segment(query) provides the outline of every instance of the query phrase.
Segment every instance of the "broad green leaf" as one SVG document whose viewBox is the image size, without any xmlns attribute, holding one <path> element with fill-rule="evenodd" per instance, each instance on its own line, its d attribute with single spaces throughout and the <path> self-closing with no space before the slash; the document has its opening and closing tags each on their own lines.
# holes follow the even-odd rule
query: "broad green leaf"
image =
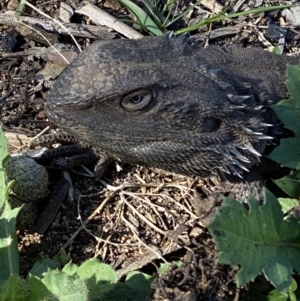
<svg viewBox="0 0 300 301">
<path fill-rule="evenodd" d="M 163 33 L 151 18 L 138 6 L 129 0 L 119 0 L 119 2 L 127 8 L 138 20 L 140 25 L 145 29 L 152 33 L 156 36 L 160 36 L 164 34 Z"/>
<path fill-rule="evenodd" d="M 280 139 L 280 145 L 276 147 L 268 157 L 284 166 L 289 168 L 294 169 L 300 170 L 300 153 L 299 149 L 300 143 L 300 138 L 293 137 L 295 138 L 292 138 Z"/>
<path fill-rule="evenodd" d="M 299 150 L 300 140 L 300 74 L 300 68 L 297 66 L 288 66 L 287 71 L 287 79 L 286 83 L 290 96 L 290 98 L 281 101 L 272 107 L 276 113 L 279 119 L 283 122 L 285 127 L 291 130 L 295 133 L 295 137 L 291 138 L 283 139 L 280 141 L 280 145 L 273 150 L 273 151 L 268 157 L 273 160 L 283 165 L 292 169 L 300 170 L 300 154 Z"/>
<path fill-rule="evenodd" d="M 298 171 L 292 171 L 290 174 L 280 179 L 274 181 L 278 187 L 279 186 L 288 196 L 295 198 L 299 198 L 300 196 L 300 172 Z M 299 147 L 300 149 L 300 144 Z"/>
<path fill-rule="evenodd" d="M 216 241 L 216 246 L 219 251 L 218 263 L 235 265 L 237 264 L 241 266 L 236 279 L 237 285 L 240 286 L 251 281 L 262 272 L 278 291 L 286 293 L 292 281 L 292 276 L 293 270 L 300 272 L 300 221 L 293 218 L 285 219 L 280 205 L 274 195 L 266 189 L 265 192 L 265 202 L 262 206 L 251 196 L 248 201 L 250 208 L 248 212 L 241 203 L 226 197 L 222 205 L 218 210 L 215 217 L 209 226 L 209 231 Z"/>
<path fill-rule="evenodd" d="M 300 67 L 298 66 L 289 65 L 287 69 L 287 77 L 286 84 L 290 95 L 289 99 L 286 99 L 281 101 L 272 107 L 272 108 L 276 113 L 279 119 L 283 122 L 285 127 L 293 131 L 296 135 L 296 137 L 300 138 L 300 121 L 299 123 L 300 117 Z"/>
<path fill-rule="evenodd" d="M 28 283 L 30 291 L 25 301 L 39 300 L 72 301 L 88 301 L 88 290 L 83 280 L 76 276 L 69 276 L 63 272 L 59 271 L 48 270 L 45 275 L 43 279 L 35 276 L 30 275 Z"/>
<path fill-rule="evenodd" d="M 6 140 L 2 129 L 0 129 L 0 194 L 0 282 L 9 279 L 10 275 L 19 273 L 19 255 L 17 245 L 17 240 L 15 228 L 16 222 L 16 217 L 18 213 L 20 208 L 16 208 L 12 210 L 8 202 L 8 191 L 5 174 L 4 163 L 7 159 L 8 154 L 6 144 Z"/>
<path fill-rule="evenodd" d="M 292 107 L 290 107 L 284 104 L 288 101 L 286 100 L 283 101 L 273 106 L 272 107 L 278 117 L 284 125 L 287 128 L 291 130 L 295 133 L 296 133 L 296 137 L 300 138 L 300 125 L 299 121 L 300 117 L 300 108 Z M 299 99 L 298 102 L 300 103 Z"/>
</svg>

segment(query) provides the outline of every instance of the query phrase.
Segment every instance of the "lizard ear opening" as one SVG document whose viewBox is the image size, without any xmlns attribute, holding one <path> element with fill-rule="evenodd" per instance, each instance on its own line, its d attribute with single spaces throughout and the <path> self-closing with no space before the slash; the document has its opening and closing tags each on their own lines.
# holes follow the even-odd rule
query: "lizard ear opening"
<svg viewBox="0 0 300 301">
<path fill-rule="evenodd" d="M 126 110 L 130 112 L 142 111 L 143 109 L 147 108 L 152 101 L 153 100 L 153 96 L 151 91 L 146 89 L 141 89 L 143 90 L 138 90 L 125 95 L 121 101 L 121 106 Z"/>
<path fill-rule="evenodd" d="M 221 127 L 222 121 L 218 119 L 209 117 L 205 117 L 202 124 L 201 131 L 202 133 L 206 133 L 215 132 Z"/>
</svg>

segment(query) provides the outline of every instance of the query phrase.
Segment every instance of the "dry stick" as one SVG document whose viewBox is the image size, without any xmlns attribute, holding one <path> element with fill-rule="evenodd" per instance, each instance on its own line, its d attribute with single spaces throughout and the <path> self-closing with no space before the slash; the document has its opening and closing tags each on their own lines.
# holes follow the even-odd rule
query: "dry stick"
<svg viewBox="0 0 300 301">
<path fill-rule="evenodd" d="M 118 191 L 119 190 L 116 190 L 99 205 L 87 219 L 83 222 L 80 215 L 79 210 L 79 203 L 81 198 L 88 197 L 100 194 L 98 193 L 87 195 L 80 196 L 78 199 L 78 203 L 77 203 L 79 219 L 81 223 L 81 225 L 76 231 L 64 245 L 64 246 L 61 248 L 65 250 L 73 241 L 82 230 L 84 230 L 90 235 L 98 242 L 100 241 L 111 245 L 118 246 L 122 246 L 126 245 L 131 246 L 136 246 L 136 244 L 135 244 L 114 243 L 98 237 L 92 234 L 86 227 L 89 223 L 95 216 L 97 214 L 103 209 L 106 204 Z"/>
<path fill-rule="evenodd" d="M 167 195 L 160 194 L 142 193 L 135 193 L 124 191 L 123 193 L 130 196 L 135 197 L 140 196 L 138 195 L 151 196 L 157 196 L 162 198 L 166 198 L 170 200 L 176 205 L 178 206 L 184 211 L 192 217 L 195 218 L 199 218 L 194 214 L 190 211 L 190 210 L 180 203 L 176 201 L 171 197 Z M 140 198 L 140 200 L 146 203 L 148 202 L 145 199 L 141 198 Z M 163 207 L 153 204 L 155 206 L 159 208 L 161 208 Z"/>
<path fill-rule="evenodd" d="M 33 140 L 42 135 L 50 128 L 48 125 L 47 127 L 34 137 L 30 138 L 26 136 L 28 138 L 25 143 L 21 146 L 15 146 L 12 144 L 10 144 L 10 141 L 14 138 L 10 138 L 14 135 L 19 135 L 15 133 L 5 132 L 5 135 L 10 145 L 15 147 L 17 152 L 18 152 L 24 148 L 24 147 L 28 147 Z M 17 139 L 20 141 L 23 143 L 22 139 Z"/>
<path fill-rule="evenodd" d="M 84 6 L 74 12 L 79 13 L 88 16 L 91 20 L 97 24 L 104 25 L 109 27 L 129 38 L 132 39 L 138 39 L 143 37 L 143 35 L 139 33 L 127 25 L 120 21 L 118 19 L 107 13 L 103 10 L 95 6 L 88 2 L 84 1 L 85 6 Z"/>
<path fill-rule="evenodd" d="M 168 229 L 168 228 L 163 219 L 160 213 L 159 214 L 157 207 L 156 209 L 156 204 L 153 204 L 150 200 L 150 199 L 145 196 L 145 199 L 142 201 L 145 201 L 152 209 L 156 215 L 161 224 L 165 231 L 169 230 Z M 166 211 L 166 208 L 163 208 L 164 211 Z"/>
<path fill-rule="evenodd" d="M 25 22 L 30 25 L 33 26 L 37 25 L 47 31 L 56 33 L 59 32 L 60 34 L 67 35 L 70 33 L 75 36 L 89 38 L 113 39 L 116 35 L 113 33 L 108 31 L 108 28 L 103 29 L 103 26 L 99 26 L 73 23 L 69 23 L 61 22 L 67 30 L 67 31 L 56 25 L 53 20 L 49 19 L 45 20 L 45 19 L 29 17 L 21 16 L 10 15 L 2 13 L 0 13 L 0 24 L 11 26 L 16 26 L 20 24 L 20 22 Z"/>
<path fill-rule="evenodd" d="M 209 26 L 208 34 L 207 37 L 204 47 L 207 47 L 209 42 L 210 36 L 212 29 L 212 23 L 210 23 Z M 214 14 L 216 12 L 217 14 L 217 10 L 215 8 L 216 4 L 216 0 L 212 1 L 212 3 L 213 5 L 211 9 Z M 210 2 L 211 4 L 211 1 Z"/>
<path fill-rule="evenodd" d="M 221 12 L 223 8 L 223 6 L 214 0 L 215 1 L 207 0 L 203 0 L 199 3 L 202 5 L 217 13 Z"/>
<path fill-rule="evenodd" d="M 151 251 L 147 254 L 143 256 L 144 257 L 139 260 L 134 262 L 125 268 L 121 269 L 117 271 L 116 272 L 119 278 L 120 278 L 128 273 L 132 271 L 138 270 L 146 264 L 156 259 L 157 259 L 157 255 Z M 159 256 L 163 256 L 171 253 L 178 250 L 183 247 L 177 244 L 177 243 L 173 241 L 170 245 L 166 245 L 160 249 L 161 255 Z"/>
<path fill-rule="evenodd" d="M 122 191 L 120 194 L 120 197 L 123 197 L 123 199 L 126 205 L 142 220 L 149 226 L 154 229 L 159 233 L 163 235 L 163 236 L 167 236 L 167 232 L 162 230 L 156 226 L 145 217 L 137 210 L 125 199 L 124 194 Z"/>
<path fill-rule="evenodd" d="M 83 223 L 81 219 L 80 218 L 81 224 L 81 225 L 75 232 L 71 237 L 64 245 L 64 246 L 61 248 L 65 250 L 73 241 L 77 236 L 83 229 L 86 229 L 88 233 L 90 234 L 90 233 L 86 228 L 86 227 L 91 220 L 95 217 L 95 215 L 99 213 L 110 199 L 116 195 L 117 191 L 114 191 L 111 195 L 104 200 L 93 212 Z M 95 193 L 97 194 L 92 194 L 88 196 L 98 195 L 100 193 Z M 86 196 L 82 196 L 82 198 L 84 197 L 88 197 Z M 79 199 L 78 202 L 79 204 Z"/>
<path fill-rule="evenodd" d="M 70 62 L 65 58 L 60 51 L 56 49 L 46 37 L 47 36 L 45 36 L 40 32 L 34 28 L 22 22 L 21 23 L 21 24 L 30 29 L 34 31 L 43 37 L 43 38 L 56 53 L 58 53 L 59 57 L 60 55 L 64 61 L 68 64 L 70 64 Z"/>
<path fill-rule="evenodd" d="M 234 11 L 234 13 L 238 11 L 240 7 L 246 0 L 238 0 L 238 1 L 234 6 L 232 10 L 233 13 Z"/>
<path fill-rule="evenodd" d="M 156 258 L 158 258 L 162 260 L 166 263 L 168 262 L 162 257 L 162 255 L 157 252 L 152 248 L 150 247 L 140 239 L 133 226 L 126 220 L 124 216 L 122 216 L 122 219 L 127 226 L 129 227 L 136 238 L 139 242 L 141 244 L 145 246 L 145 248 L 146 248 L 152 252 L 156 255 Z"/>
<path fill-rule="evenodd" d="M 52 20 L 69 33 L 75 44 L 79 50 L 81 52 L 82 52 L 81 48 L 77 42 L 75 38 L 62 23 L 55 19 L 54 19 L 43 12 L 39 10 L 34 6 L 28 2 L 23 0 L 23 1 L 20 2 L 23 3 L 39 13 L 45 17 L 50 19 Z"/>
</svg>

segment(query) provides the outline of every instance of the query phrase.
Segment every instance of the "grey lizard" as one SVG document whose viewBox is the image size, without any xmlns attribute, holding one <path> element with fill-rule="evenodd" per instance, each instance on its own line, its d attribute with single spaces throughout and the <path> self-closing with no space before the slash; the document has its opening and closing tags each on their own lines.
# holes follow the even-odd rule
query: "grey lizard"
<svg viewBox="0 0 300 301">
<path fill-rule="evenodd" d="M 53 87 L 46 104 L 45 111 L 50 120 L 67 132 L 104 151 L 111 157 L 128 163 L 146 165 L 160 168 L 189 176 L 193 175 L 206 176 L 227 173 L 240 176 L 258 161 L 274 131 L 273 125 L 276 119 L 268 106 L 288 96 L 284 84 L 287 64 L 300 64 L 300 56 L 290 56 L 278 55 L 258 49 L 247 49 L 234 46 L 200 48 L 189 45 L 186 38 L 146 37 L 138 40 L 118 40 L 95 42 L 77 57 L 75 61 L 65 69 Z"/>
</svg>

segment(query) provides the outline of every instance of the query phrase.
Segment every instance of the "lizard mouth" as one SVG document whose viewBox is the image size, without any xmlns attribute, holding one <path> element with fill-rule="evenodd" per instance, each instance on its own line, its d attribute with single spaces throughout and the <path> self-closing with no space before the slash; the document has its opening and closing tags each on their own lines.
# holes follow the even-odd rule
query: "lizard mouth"
<svg viewBox="0 0 300 301">
<path fill-rule="evenodd" d="M 57 105 L 52 105 L 48 100 L 44 107 L 44 110 L 47 116 L 50 120 L 52 122 L 59 126 L 63 127 L 70 126 L 71 122 L 73 124 L 70 119 L 67 118 L 63 112 L 60 114 L 56 112 L 59 112 L 58 108 L 57 110 Z"/>
</svg>

